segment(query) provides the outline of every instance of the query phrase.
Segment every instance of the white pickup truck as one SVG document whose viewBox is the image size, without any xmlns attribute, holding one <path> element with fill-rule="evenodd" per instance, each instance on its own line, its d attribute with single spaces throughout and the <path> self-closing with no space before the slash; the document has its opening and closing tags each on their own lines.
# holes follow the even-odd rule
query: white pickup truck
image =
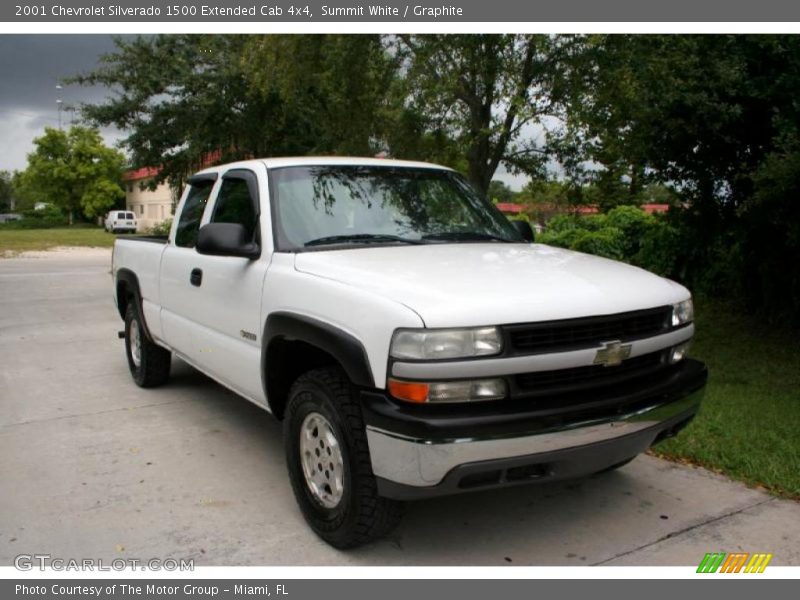
<svg viewBox="0 0 800 600">
<path fill-rule="evenodd" d="M 144 388 L 167 382 L 173 354 L 283 421 L 286 460 L 294 493 L 305 518 L 315 532 L 334 547 L 351 547 L 380 537 L 399 521 L 401 501 L 536 481 L 546 482 L 583 476 L 621 466 L 657 442 L 680 431 L 696 414 L 707 376 L 705 365 L 685 356 L 694 332 L 692 300 L 683 286 L 626 264 L 535 243 L 529 225 L 509 221 L 452 169 L 424 163 L 361 158 L 284 158 L 245 161 L 204 170 L 189 178 L 168 238 L 121 238 L 115 243 L 112 273 L 116 303 L 124 324 L 127 358 L 134 381 Z"/>
</svg>

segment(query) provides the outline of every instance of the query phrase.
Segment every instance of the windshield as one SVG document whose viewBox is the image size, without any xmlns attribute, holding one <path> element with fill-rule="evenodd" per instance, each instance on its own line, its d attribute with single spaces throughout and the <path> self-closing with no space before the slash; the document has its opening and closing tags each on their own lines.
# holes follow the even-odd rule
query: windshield
<svg viewBox="0 0 800 600">
<path fill-rule="evenodd" d="M 319 246 L 373 244 L 410 244 L 452 242 L 520 242 L 520 237 L 504 216 L 493 205 L 483 198 L 457 173 L 439 169 L 360 166 L 306 166 L 275 169 L 271 171 L 271 187 L 275 212 L 277 246 L 280 251 Z"/>
</svg>

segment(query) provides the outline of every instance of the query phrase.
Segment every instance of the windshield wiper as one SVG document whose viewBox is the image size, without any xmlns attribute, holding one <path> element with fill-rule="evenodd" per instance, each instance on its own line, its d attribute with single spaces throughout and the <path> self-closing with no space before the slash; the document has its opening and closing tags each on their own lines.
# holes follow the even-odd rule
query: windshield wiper
<svg viewBox="0 0 800 600">
<path fill-rule="evenodd" d="M 387 234 L 350 234 L 348 235 L 336 235 L 323 237 L 311 240 L 303 245 L 307 247 L 311 246 L 341 244 L 365 244 L 373 242 L 397 242 L 411 244 L 422 244 L 426 242 L 418 239 L 413 239 Z"/>
<path fill-rule="evenodd" d="M 453 232 L 443 232 L 427 234 L 421 237 L 424 240 L 444 240 L 467 241 L 495 241 L 509 243 L 514 243 L 514 241 L 506 238 L 482 232 L 464 232 L 455 231 Z"/>
</svg>

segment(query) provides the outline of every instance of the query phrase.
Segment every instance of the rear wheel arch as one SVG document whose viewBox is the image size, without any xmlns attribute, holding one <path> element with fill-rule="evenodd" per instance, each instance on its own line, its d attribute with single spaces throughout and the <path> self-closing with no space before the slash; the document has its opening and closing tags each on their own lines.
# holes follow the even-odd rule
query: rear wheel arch
<svg viewBox="0 0 800 600">
<path fill-rule="evenodd" d="M 265 324 L 262 351 L 262 384 L 272 412 L 278 418 L 282 418 L 291 386 L 298 377 L 309 370 L 329 366 L 339 366 L 356 386 L 368 388 L 376 387 L 366 351 L 362 343 L 352 335 L 336 327 L 308 316 L 285 312 L 270 314 Z"/>
<path fill-rule="evenodd" d="M 145 336 L 149 341 L 153 341 L 146 322 L 144 316 L 141 293 L 138 278 L 134 272 L 128 269 L 118 269 L 116 276 L 116 295 L 118 312 L 123 320 L 125 319 L 128 305 L 133 301 L 139 314 L 144 331 Z"/>
</svg>

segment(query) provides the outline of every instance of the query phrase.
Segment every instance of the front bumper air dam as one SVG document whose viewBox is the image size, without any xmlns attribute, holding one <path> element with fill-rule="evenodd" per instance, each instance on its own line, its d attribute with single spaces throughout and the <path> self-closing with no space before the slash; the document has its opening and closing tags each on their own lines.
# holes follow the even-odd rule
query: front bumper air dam
<svg viewBox="0 0 800 600">
<path fill-rule="evenodd" d="M 703 363 L 687 360 L 687 365 L 670 383 L 667 389 L 656 388 L 647 391 L 653 402 L 635 402 L 636 409 L 622 414 L 542 428 L 532 426 L 530 419 L 519 419 L 516 433 L 496 427 L 496 419 L 486 419 L 489 430 L 473 422 L 475 435 L 465 435 L 462 429 L 457 436 L 442 436 L 442 430 L 432 436 L 412 435 L 407 422 L 401 424 L 399 432 L 386 428 L 386 419 L 375 413 L 376 399 L 374 394 L 365 404 L 368 443 L 380 495 L 404 501 L 532 482 L 546 482 L 577 478 L 601 471 L 635 456 L 661 440 L 674 435 L 689 423 L 696 413 L 703 395 L 707 373 Z M 483 429 L 494 433 L 481 434 Z M 417 423 L 413 430 L 425 424 Z"/>
</svg>

